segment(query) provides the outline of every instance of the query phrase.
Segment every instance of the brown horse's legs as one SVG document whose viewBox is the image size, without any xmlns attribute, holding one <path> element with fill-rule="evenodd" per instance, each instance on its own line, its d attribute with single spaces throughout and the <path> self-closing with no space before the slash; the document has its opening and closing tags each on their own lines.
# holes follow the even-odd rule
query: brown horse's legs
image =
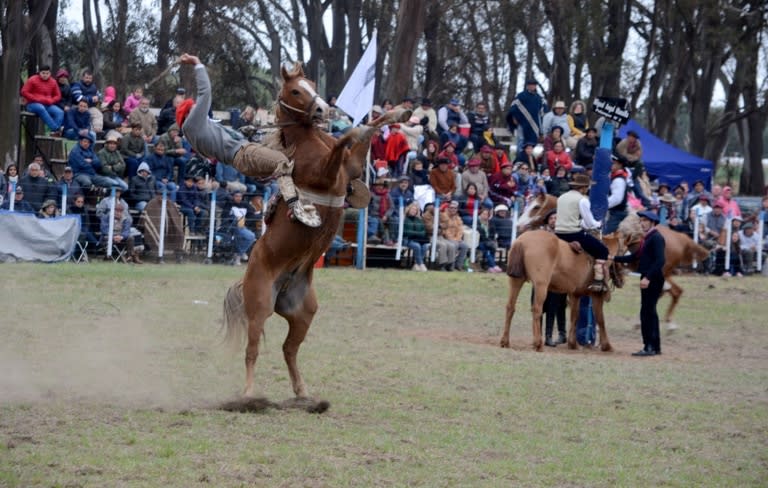
<svg viewBox="0 0 768 488">
<path fill-rule="evenodd" d="M 263 333 L 265 322 L 272 313 L 271 289 L 273 280 L 270 276 L 262 275 L 257 278 L 257 268 L 259 268 L 260 257 L 256 251 L 250 258 L 248 267 L 243 282 L 243 296 L 246 315 L 248 319 L 247 343 L 245 356 L 246 378 L 243 396 L 254 396 L 254 371 L 259 349 L 259 344 Z"/>
<path fill-rule="evenodd" d="M 302 304 L 294 311 L 290 313 L 282 314 L 289 324 L 289 332 L 283 344 L 283 353 L 289 372 L 292 383 L 294 393 L 299 397 L 304 397 L 308 396 L 306 386 L 301 376 L 297 363 L 297 358 L 299 347 L 305 338 L 314 316 L 318 308 L 318 304 L 314 288 L 310 287 L 306 295 Z"/>
<path fill-rule="evenodd" d="M 510 289 L 509 298 L 506 307 L 506 311 L 504 329 L 500 341 L 500 346 L 503 348 L 508 348 L 510 344 L 509 338 L 511 322 L 515 312 L 516 303 L 521 289 L 524 283 L 523 279 L 510 278 Z"/>
<path fill-rule="evenodd" d="M 671 298 L 671 302 L 669 306 L 665 315 L 664 321 L 669 324 L 671 321 L 674 310 L 679 302 L 680 298 L 683 293 L 683 289 L 673 281 L 670 276 L 666 276 L 665 279 L 669 283 L 671 287 L 669 291 Z"/>
<path fill-rule="evenodd" d="M 594 317 L 599 329 L 599 334 L 601 349 L 603 351 L 612 351 L 612 347 L 608 339 L 603 308 L 604 300 L 602 295 L 594 295 L 592 298 Z"/>
<path fill-rule="evenodd" d="M 263 333 L 263 329 L 266 318 L 255 317 L 249 319 L 248 332 L 248 342 L 246 348 L 245 360 L 246 372 L 246 381 L 242 396 L 253 396 L 254 390 L 254 373 L 255 365 L 258 355 L 258 350 L 261 337 Z"/>
<path fill-rule="evenodd" d="M 568 294 L 568 304 L 570 311 L 570 323 L 569 325 L 567 342 L 569 349 L 577 349 L 578 346 L 576 336 L 576 325 L 579 314 L 579 297 L 572 294 Z"/>
<path fill-rule="evenodd" d="M 533 346 L 536 351 L 542 351 L 543 345 L 541 330 L 541 323 L 543 311 L 543 304 L 546 299 L 547 291 L 549 283 L 541 282 L 537 282 L 533 284 L 534 288 L 534 298 L 532 306 L 532 314 Z"/>
</svg>

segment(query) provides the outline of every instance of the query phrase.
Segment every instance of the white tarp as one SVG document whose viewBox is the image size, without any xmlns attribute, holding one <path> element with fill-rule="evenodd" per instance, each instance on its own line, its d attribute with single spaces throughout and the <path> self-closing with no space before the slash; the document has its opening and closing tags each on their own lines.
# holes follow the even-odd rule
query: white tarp
<svg viewBox="0 0 768 488">
<path fill-rule="evenodd" d="M 80 231 L 80 216 L 72 215 L 47 219 L 39 219 L 34 214 L 4 211 L 0 211 L 0 262 L 17 261 L 31 261 L 54 262 L 68 260 L 73 253 Z"/>
</svg>

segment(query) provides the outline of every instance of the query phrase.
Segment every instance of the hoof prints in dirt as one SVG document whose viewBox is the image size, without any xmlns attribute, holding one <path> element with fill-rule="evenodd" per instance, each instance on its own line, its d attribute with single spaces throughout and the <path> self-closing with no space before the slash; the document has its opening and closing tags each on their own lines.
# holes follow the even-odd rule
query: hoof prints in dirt
<svg viewBox="0 0 768 488">
<path fill-rule="evenodd" d="M 290 409 L 300 409 L 310 413 L 323 413 L 329 409 L 330 403 L 325 400 L 316 400 L 308 398 L 292 398 L 279 403 L 275 402 L 263 397 L 258 398 L 244 398 L 226 402 L 220 405 L 218 409 L 231 412 L 250 413 L 261 413 L 265 412 L 269 409 L 285 410 Z"/>
</svg>

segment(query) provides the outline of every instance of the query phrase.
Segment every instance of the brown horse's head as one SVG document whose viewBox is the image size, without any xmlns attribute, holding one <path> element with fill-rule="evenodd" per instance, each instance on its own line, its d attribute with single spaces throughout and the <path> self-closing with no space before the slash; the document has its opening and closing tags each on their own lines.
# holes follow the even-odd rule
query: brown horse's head
<svg viewBox="0 0 768 488">
<path fill-rule="evenodd" d="M 525 208 L 518 221 L 518 232 L 519 234 L 531 229 L 536 229 L 546 224 L 545 219 L 548 213 L 552 210 L 557 208 L 557 197 L 543 193 L 539 193 Z"/>
<path fill-rule="evenodd" d="M 326 118 L 329 111 L 329 106 L 316 92 L 316 87 L 315 83 L 306 78 L 300 63 L 295 63 L 290 72 L 285 66 L 281 66 L 281 74 L 283 81 L 282 88 L 278 96 L 278 103 L 276 109 L 277 118 L 278 122 L 310 126 L 322 121 Z"/>
</svg>

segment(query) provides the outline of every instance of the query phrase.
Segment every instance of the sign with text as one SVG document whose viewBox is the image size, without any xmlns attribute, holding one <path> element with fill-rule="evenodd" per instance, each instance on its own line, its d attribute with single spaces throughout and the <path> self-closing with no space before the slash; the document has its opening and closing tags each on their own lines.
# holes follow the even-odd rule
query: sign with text
<svg viewBox="0 0 768 488">
<path fill-rule="evenodd" d="M 593 102 L 592 110 L 598 114 L 616 122 L 622 124 L 627 123 L 630 117 L 627 100 L 623 98 L 605 97 L 597 97 Z"/>
</svg>

